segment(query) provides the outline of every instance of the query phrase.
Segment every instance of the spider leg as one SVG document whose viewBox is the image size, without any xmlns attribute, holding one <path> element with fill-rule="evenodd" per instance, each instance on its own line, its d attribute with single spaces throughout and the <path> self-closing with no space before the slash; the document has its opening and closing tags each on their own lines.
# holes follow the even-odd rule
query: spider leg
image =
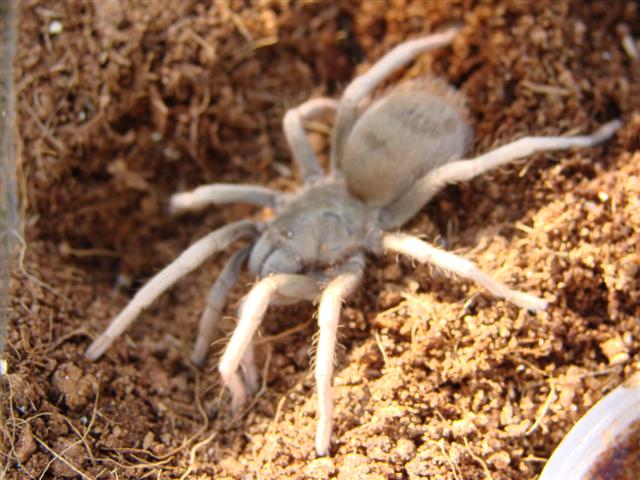
<svg viewBox="0 0 640 480">
<path fill-rule="evenodd" d="M 200 186 L 193 190 L 174 194 L 170 198 L 170 202 L 169 207 L 172 214 L 181 213 L 187 211 L 192 211 L 201 209 L 206 206 L 213 204 L 246 203 L 257 206 L 270 207 L 274 205 L 281 194 L 280 192 L 264 187 L 251 185 L 235 184 L 210 184 Z"/>
<path fill-rule="evenodd" d="M 320 300 L 318 320 L 319 326 L 319 338 L 317 347 L 315 375 L 318 392 L 318 423 L 315 442 L 317 456 L 324 456 L 328 454 L 331 436 L 333 420 L 333 398 L 332 381 L 335 356 L 335 350 L 338 324 L 343 300 L 351 295 L 361 280 L 364 267 L 364 259 L 362 255 L 353 256 L 343 267 L 341 274 L 332 279 L 322 294 Z"/>
<path fill-rule="evenodd" d="M 255 223 L 250 221 L 239 221 L 217 229 L 196 242 L 179 255 L 176 259 L 157 274 L 143 287 L 138 291 L 132 300 L 112 322 L 106 330 L 90 345 L 85 354 L 90 360 L 95 360 L 102 355 L 118 336 L 124 332 L 140 313 L 165 291 L 181 278 L 199 266 L 210 256 L 219 251 L 224 249 L 234 241 L 245 236 L 254 236 L 257 232 Z"/>
<path fill-rule="evenodd" d="M 402 233 L 385 233 L 382 238 L 382 248 L 390 251 L 399 253 L 415 259 L 421 263 L 429 263 L 449 272 L 456 274 L 463 278 L 473 280 L 487 289 L 495 296 L 506 299 L 521 308 L 529 310 L 544 310 L 548 304 L 546 300 L 524 292 L 512 290 L 504 284 L 492 278 L 481 270 L 472 262 L 446 251 L 437 248 L 413 236 Z"/>
<path fill-rule="evenodd" d="M 318 292 L 318 284 L 316 280 L 305 275 L 295 274 L 273 274 L 257 282 L 243 301 L 239 309 L 239 321 L 219 363 L 219 370 L 224 383 L 230 390 L 232 397 L 232 409 L 236 410 L 246 402 L 247 393 L 239 372 L 239 367 L 247 351 L 269 305 L 276 296 L 313 300 Z"/>
<path fill-rule="evenodd" d="M 305 183 L 316 178 L 323 176 L 323 171 L 310 145 L 303 125 L 303 121 L 320 115 L 327 111 L 335 111 L 338 105 L 338 101 L 328 98 L 314 98 L 302 104 L 296 108 L 288 110 L 283 119 L 283 127 L 286 138 L 293 155 L 294 160 L 300 169 L 301 175 Z"/>
<path fill-rule="evenodd" d="M 561 137 L 555 136 L 525 137 L 497 148 L 473 159 L 465 159 L 451 162 L 434 169 L 419 180 L 402 196 L 386 208 L 387 217 L 384 228 L 397 228 L 414 216 L 437 192 L 447 184 L 462 181 L 466 181 L 486 172 L 537 152 L 568 149 L 576 147 L 582 148 L 595 146 L 611 138 L 621 125 L 620 120 L 615 120 L 607 123 L 590 135 Z"/>
<path fill-rule="evenodd" d="M 424 37 L 407 41 L 398 45 L 386 54 L 365 73 L 355 78 L 345 90 L 339 104 L 334 129 L 334 136 L 331 151 L 331 174 L 340 168 L 339 161 L 344 143 L 357 119 L 359 102 L 367 96 L 390 75 L 411 61 L 421 53 L 448 45 L 459 31 L 461 27 L 452 27 L 446 30 Z"/>
<path fill-rule="evenodd" d="M 201 366 L 204 362 L 213 332 L 226 302 L 227 296 L 229 291 L 235 283 L 243 263 L 247 258 L 250 248 L 245 248 L 234 253 L 225 264 L 221 272 L 208 293 L 206 305 L 200 320 L 198 334 L 193 352 L 191 358 L 196 365 Z"/>
<path fill-rule="evenodd" d="M 246 389 L 250 395 L 254 393 L 258 390 L 258 371 L 256 365 L 253 344 L 253 339 L 252 344 L 248 347 L 243 356 L 240 366 Z M 287 293 L 291 294 L 295 293 L 283 288 L 281 293 L 274 295 L 269 303 L 270 306 L 288 306 L 300 302 L 301 298 L 298 296 L 286 296 Z M 311 278 L 315 279 L 317 283 L 324 283 L 327 279 L 326 275 L 319 272 L 315 272 L 306 274 Z M 310 297 L 306 299 L 312 299 Z"/>
<path fill-rule="evenodd" d="M 254 339 L 252 339 L 242 358 L 240 365 L 240 370 L 244 379 L 244 383 L 247 393 L 251 395 L 257 391 L 259 385 L 258 372 L 255 359 Z"/>
</svg>

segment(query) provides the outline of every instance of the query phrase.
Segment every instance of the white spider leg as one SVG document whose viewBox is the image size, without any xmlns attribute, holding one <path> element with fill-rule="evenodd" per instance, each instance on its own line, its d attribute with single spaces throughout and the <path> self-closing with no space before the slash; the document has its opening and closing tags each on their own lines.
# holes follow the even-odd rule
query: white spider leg
<svg viewBox="0 0 640 480">
<path fill-rule="evenodd" d="M 85 354 L 92 361 L 100 357 L 116 338 L 124 332 L 140 313 L 165 291 L 181 278 L 202 264 L 208 257 L 225 248 L 237 239 L 247 236 L 254 236 L 257 232 L 256 223 L 249 221 L 239 221 L 218 229 L 197 241 L 183 252 L 176 259 L 157 274 L 140 289 L 131 301 L 111 323 L 105 331 L 90 345 Z"/>
<path fill-rule="evenodd" d="M 313 300 L 318 292 L 318 285 L 316 280 L 305 275 L 293 274 L 274 274 L 259 281 L 251 290 L 239 308 L 239 322 L 226 348 L 219 364 L 219 370 L 224 383 L 230 390 L 232 397 L 232 409 L 236 410 L 246 402 L 247 393 L 238 369 L 272 299 L 278 295 L 295 298 Z"/>
<path fill-rule="evenodd" d="M 425 37 L 407 41 L 398 45 L 386 54 L 365 73 L 352 81 L 345 90 L 340 101 L 335 122 L 333 139 L 331 151 L 331 172 L 334 173 L 339 166 L 339 160 L 342 154 L 342 148 L 347 137 L 356 121 L 359 103 L 367 96 L 387 77 L 411 61 L 421 53 L 448 45 L 459 31 L 461 27 L 452 27 Z"/>
<path fill-rule="evenodd" d="M 196 365 L 201 366 L 204 362 L 211 338 L 222 311 L 225 305 L 228 293 L 235 283 L 243 263 L 246 259 L 250 250 L 249 248 L 245 248 L 234 253 L 225 264 L 221 272 L 208 293 L 206 305 L 201 317 L 199 324 L 199 330 L 195 345 L 191 358 Z"/>
<path fill-rule="evenodd" d="M 246 390 L 249 394 L 255 393 L 258 389 L 259 384 L 258 379 L 258 372 L 255 359 L 255 353 L 254 342 L 253 339 L 250 343 L 243 356 L 240 365 L 240 370 L 244 379 L 244 383 Z"/>
<path fill-rule="evenodd" d="M 534 311 L 543 310 L 547 307 L 548 301 L 524 292 L 512 290 L 504 284 L 492 278 L 483 272 L 472 262 L 453 254 L 437 248 L 413 236 L 402 233 L 385 233 L 382 238 L 382 248 L 411 257 L 422 263 L 429 263 L 442 269 L 456 274 L 463 278 L 473 280 L 487 289 L 495 296 L 506 299 L 521 308 Z"/>
<path fill-rule="evenodd" d="M 255 354 L 253 340 L 243 356 L 240 367 L 246 388 L 250 395 L 254 393 L 258 390 L 258 372 L 255 361 Z M 295 290 L 289 291 L 289 289 L 283 287 L 271 300 L 269 306 L 284 306 L 292 305 L 299 302 L 304 299 L 310 300 L 314 299 L 318 292 L 309 292 L 307 298 L 300 298 L 300 293 Z M 326 276 L 318 271 L 306 274 L 311 278 L 315 279 L 317 284 L 326 282 Z M 287 296 L 287 294 L 292 295 L 297 296 Z"/>
<path fill-rule="evenodd" d="M 308 141 L 304 127 L 303 121 L 317 116 L 327 111 L 334 111 L 337 107 L 338 101 L 328 98 L 314 98 L 302 104 L 296 108 L 288 110 L 283 119 L 283 127 L 286 138 L 293 155 L 294 160 L 299 168 L 304 182 L 323 176 L 323 171 Z"/>
<path fill-rule="evenodd" d="M 414 216 L 439 190 L 449 183 L 466 181 L 486 172 L 537 152 L 568 149 L 576 147 L 591 147 L 603 142 L 612 137 L 622 124 L 620 120 L 615 120 L 607 123 L 590 135 L 559 137 L 548 136 L 532 137 L 525 137 L 505 145 L 472 159 L 465 159 L 451 162 L 435 169 L 416 182 L 413 187 L 386 209 L 387 217 L 384 228 L 397 228 Z"/>
<path fill-rule="evenodd" d="M 363 255 L 357 255 L 344 264 L 343 273 L 332 279 L 321 295 L 318 318 L 319 328 L 319 338 L 317 348 L 315 373 L 318 395 L 318 420 L 315 443 L 316 452 L 318 456 L 328 455 L 333 423 L 333 394 L 332 383 L 335 355 L 335 350 L 338 324 L 343 300 L 352 294 L 361 281 L 364 267 L 364 259 Z"/>
<path fill-rule="evenodd" d="M 171 196 L 169 207 L 172 214 L 181 213 L 187 211 L 199 210 L 206 206 L 213 204 L 246 203 L 253 205 L 266 207 L 274 205 L 282 193 L 265 187 L 251 185 L 237 184 L 209 184 L 200 186 L 191 191 L 175 193 Z"/>
</svg>

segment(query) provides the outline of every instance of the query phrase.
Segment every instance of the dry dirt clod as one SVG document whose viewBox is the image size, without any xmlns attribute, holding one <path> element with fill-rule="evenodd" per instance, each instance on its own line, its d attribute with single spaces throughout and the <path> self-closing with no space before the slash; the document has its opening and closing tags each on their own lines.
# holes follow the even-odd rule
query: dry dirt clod
<svg viewBox="0 0 640 480">
<path fill-rule="evenodd" d="M 87 407 L 96 390 L 96 381 L 94 377 L 90 375 L 85 375 L 79 367 L 71 363 L 66 363 L 59 366 L 54 373 L 52 379 L 52 384 L 63 397 L 66 404 L 71 410 L 80 410 Z"/>
</svg>

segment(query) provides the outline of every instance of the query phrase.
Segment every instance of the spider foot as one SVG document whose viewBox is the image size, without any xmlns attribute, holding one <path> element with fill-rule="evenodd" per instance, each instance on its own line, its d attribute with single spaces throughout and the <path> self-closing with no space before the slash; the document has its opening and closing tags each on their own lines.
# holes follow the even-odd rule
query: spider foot
<svg viewBox="0 0 640 480">
<path fill-rule="evenodd" d="M 254 394 L 258 391 L 259 387 L 259 380 L 257 370 L 254 364 L 249 365 L 244 365 L 243 374 L 245 391 L 250 395 Z"/>
<path fill-rule="evenodd" d="M 325 419 L 320 419 L 318 422 L 315 439 L 315 448 L 317 456 L 321 457 L 329 455 L 330 442 L 331 438 L 332 428 L 332 422 L 330 417 Z"/>
<path fill-rule="evenodd" d="M 208 345 L 208 342 L 204 343 L 204 345 L 201 345 L 202 342 L 197 341 L 196 346 L 193 351 L 191 355 L 191 360 L 198 368 L 202 368 L 205 362 Z"/>
<path fill-rule="evenodd" d="M 194 208 L 195 204 L 195 200 L 193 192 L 182 192 L 180 193 L 176 193 L 171 196 L 169 202 L 169 213 L 174 214 L 179 214 Z"/>
<path fill-rule="evenodd" d="M 545 310 L 547 308 L 549 301 L 539 297 L 524 292 L 512 290 L 507 298 L 511 302 L 517 306 L 521 308 L 533 311 Z"/>
<path fill-rule="evenodd" d="M 115 337 L 105 332 L 96 339 L 88 348 L 85 353 L 85 355 L 90 361 L 94 361 L 98 359 L 111 345 L 114 341 Z"/>
<path fill-rule="evenodd" d="M 229 390 L 231 394 L 231 407 L 232 411 L 237 412 L 241 410 L 244 405 L 246 405 L 248 396 L 245 385 L 241 377 L 237 371 L 229 372 L 225 371 L 221 368 L 221 374 L 223 383 Z"/>
</svg>

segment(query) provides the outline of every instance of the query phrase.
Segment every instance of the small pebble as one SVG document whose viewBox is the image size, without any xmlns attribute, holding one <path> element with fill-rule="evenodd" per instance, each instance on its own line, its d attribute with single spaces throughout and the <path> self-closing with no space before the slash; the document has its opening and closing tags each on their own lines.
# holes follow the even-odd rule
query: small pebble
<svg viewBox="0 0 640 480">
<path fill-rule="evenodd" d="M 60 21 L 56 20 L 53 20 L 49 25 L 48 30 L 49 34 L 54 35 L 56 35 L 62 33 L 63 29 L 63 25 Z"/>
</svg>

